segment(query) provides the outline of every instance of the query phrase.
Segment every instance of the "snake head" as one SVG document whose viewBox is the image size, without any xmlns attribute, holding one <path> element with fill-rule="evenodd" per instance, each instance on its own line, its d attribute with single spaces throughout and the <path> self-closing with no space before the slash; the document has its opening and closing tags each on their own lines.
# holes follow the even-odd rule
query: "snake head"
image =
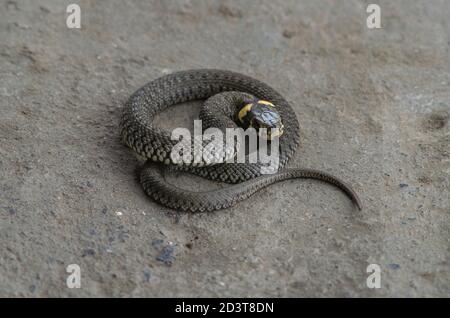
<svg viewBox="0 0 450 318">
<path fill-rule="evenodd" d="M 283 133 L 283 129 L 284 127 L 282 123 L 280 114 L 276 109 L 275 105 L 270 102 L 262 100 L 254 100 L 256 101 L 247 104 L 240 110 L 238 114 L 238 118 L 242 125 L 247 128 L 251 127 L 257 130 L 264 139 L 271 140 L 276 137 L 280 137 Z"/>
</svg>

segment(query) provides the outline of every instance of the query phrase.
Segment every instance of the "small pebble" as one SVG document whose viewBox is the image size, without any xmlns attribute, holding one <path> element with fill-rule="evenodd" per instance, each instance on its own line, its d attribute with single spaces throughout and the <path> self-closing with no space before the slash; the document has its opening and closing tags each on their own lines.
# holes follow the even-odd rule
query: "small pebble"
<svg viewBox="0 0 450 318">
<path fill-rule="evenodd" d="M 165 246 L 159 255 L 157 256 L 156 260 L 162 262 L 166 265 L 171 266 L 174 260 L 174 255 L 173 257 L 174 250 L 173 246 L 172 246 L 168 245 L 170 246 Z"/>
<path fill-rule="evenodd" d="M 144 281 L 147 282 L 149 282 L 151 277 L 151 275 L 150 271 L 146 270 L 144 270 L 143 273 L 144 277 Z"/>
<path fill-rule="evenodd" d="M 82 257 L 89 256 L 93 256 L 95 255 L 95 251 L 92 249 L 85 249 L 82 255 Z"/>
<path fill-rule="evenodd" d="M 391 269 L 396 270 L 400 269 L 400 265 L 399 264 L 391 263 L 392 264 L 388 264 L 388 267 Z"/>
</svg>

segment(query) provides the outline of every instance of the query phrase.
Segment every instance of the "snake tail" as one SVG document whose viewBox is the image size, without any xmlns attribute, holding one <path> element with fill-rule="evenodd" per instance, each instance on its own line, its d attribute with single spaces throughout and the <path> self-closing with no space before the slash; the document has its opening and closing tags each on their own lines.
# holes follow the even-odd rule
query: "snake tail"
<svg viewBox="0 0 450 318">
<path fill-rule="evenodd" d="M 278 173 L 267 175 L 263 175 L 241 183 L 228 186 L 224 188 L 199 192 L 182 189 L 167 182 L 164 177 L 164 171 L 165 167 L 156 165 L 154 163 L 148 162 L 144 167 L 141 173 L 141 181 L 144 191 L 155 201 L 169 208 L 189 212 L 209 212 L 228 208 L 248 198 L 260 190 L 272 184 L 289 179 L 304 178 L 320 180 L 335 186 L 344 192 L 356 206 L 360 210 L 362 210 L 362 204 L 357 194 L 350 186 L 340 179 L 330 174 L 318 170 L 302 169 L 286 169 Z"/>
</svg>

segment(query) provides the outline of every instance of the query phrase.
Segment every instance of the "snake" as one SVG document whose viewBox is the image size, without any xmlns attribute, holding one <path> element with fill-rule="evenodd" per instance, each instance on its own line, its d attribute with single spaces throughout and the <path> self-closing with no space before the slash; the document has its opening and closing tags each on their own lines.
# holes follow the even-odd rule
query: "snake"
<svg viewBox="0 0 450 318">
<path fill-rule="evenodd" d="M 289 179 L 301 178 L 316 179 L 333 185 L 343 191 L 360 211 L 362 207 L 361 200 L 351 186 L 332 174 L 314 169 L 302 168 L 285 168 L 294 155 L 300 143 L 300 129 L 297 117 L 290 103 L 277 91 L 265 83 L 249 76 L 232 71 L 213 69 L 195 69 L 171 73 L 151 81 L 132 94 L 124 105 L 120 125 L 120 132 L 123 143 L 146 161 L 140 171 L 140 181 L 144 191 L 148 196 L 161 205 L 171 209 L 188 212 L 209 212 L 229 208 L 248 198 L 260 190 L 274 183 Z M 277 168 L 271 173 L 264 173 L 261 162 L 235 161 L 207 161 L 204 157 L 197 160 L 175 160 L 174 150 L 180 142 L 167 130 L 161 128 L 154 122 L 158 114 L 178 104 L 196 100 L 204 100 L 199 116 L 202 121 L 202 129 L 215 128 L 225 133 L 228 128 L 255 129 L 269 128 L 278 133 L 272 138 L 266 138 L 269 145 L 277 139 L 278 149 Z M 168 182 L 166 176 L 174 171 L 182 171 L 191 173 L 207 179 L 227 184 L 218 189 L 199 191 L 184 189 Z M 219 149 L 215 152 L 227 160 L 236 156 L 237 143 Z M 185 144 L 198 142 L 205 147 L 206 140 L 185 141 Z"/>
</svg>

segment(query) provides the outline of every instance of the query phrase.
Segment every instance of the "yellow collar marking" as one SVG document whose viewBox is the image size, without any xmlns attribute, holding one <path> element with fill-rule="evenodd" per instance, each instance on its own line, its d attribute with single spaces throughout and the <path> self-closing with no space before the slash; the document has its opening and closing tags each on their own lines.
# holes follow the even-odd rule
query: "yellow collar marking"
<svg viewBox="0 0 450 318">
<path fill-rule="evenodd" d="M 267 105 L 270 106 L 275 107 L 275 105 L 268 101 L 263 100 L 259 100 L 258 103 L 261 104 Z"/>
<path fill-rule="evenodd" d="M 243 123 L 243 119 L 251 109 L 253 107 L 253 103 L 251 103 L 246 105 L 239 111 L 238 115 L 238 119 L 242 122 L 240 123 Z"/>
</svg>

